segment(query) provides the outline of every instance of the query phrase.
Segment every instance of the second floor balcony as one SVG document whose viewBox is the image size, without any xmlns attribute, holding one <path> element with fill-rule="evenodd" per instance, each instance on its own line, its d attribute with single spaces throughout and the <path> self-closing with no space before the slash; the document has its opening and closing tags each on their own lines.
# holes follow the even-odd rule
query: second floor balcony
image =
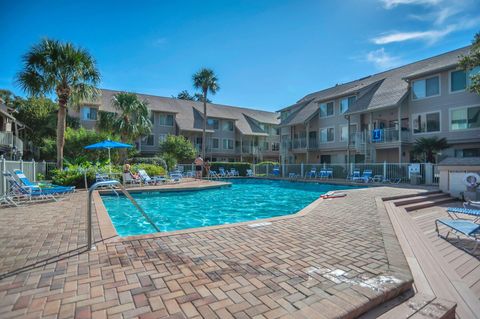
<svg viewBox="0 0 480 319">
<path fill-rule="evenodd" d="M 12 133 L 13 132 L 0 132 L 0 145 L 3 145 L 11 147 L 11 148 L 16 147 L 17 150 L 22 151 L 23 151 L 23 141 Z"/>
<path fill-rule="evenodd" d="M 354 142 L 357 144 L 362 144 L 366 142 L 374 144 L 399 143 L 397 142 L 408 142 L 410 139 L 410 131 L 406 128 L 402 128 L 402 130 L 395 128 L 385 128 L 383 129 L 379 129 L 368 131 L 357 132 L 352 142 Z"/>
</svg>

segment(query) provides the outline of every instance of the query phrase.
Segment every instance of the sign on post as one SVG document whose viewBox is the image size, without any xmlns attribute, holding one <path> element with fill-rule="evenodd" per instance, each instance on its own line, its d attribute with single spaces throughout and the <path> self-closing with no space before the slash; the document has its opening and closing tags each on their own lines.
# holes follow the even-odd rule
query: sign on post
<svg viewBox="0 0 480 319">
<path fill-rule="evenodd" d="M 382 139 L 382 131 L 384 130 L 380 129 L 374 129 L 372 132 L 372 142 L 380 142 Z"/>
</svg>

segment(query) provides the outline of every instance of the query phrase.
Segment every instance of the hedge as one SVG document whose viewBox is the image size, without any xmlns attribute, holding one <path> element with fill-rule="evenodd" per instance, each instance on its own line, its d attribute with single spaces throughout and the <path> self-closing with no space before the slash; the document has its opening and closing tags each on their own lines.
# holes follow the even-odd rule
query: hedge
<svg viewBox="0 0 480 319">
<path fill-rule="evenodd" d="M 245 162 L 234 162 L 236 163 L 228 162 L 212 162 L 210 163 L 211 167 L 210 169 L 219 172 L 219 168 L 222 167 L 227 171 L 230 171 L 231 167 L 238 171 L 240 176 L 246 176 L 246 170 L 252 168 L 252 164 Z"/>
</svg>

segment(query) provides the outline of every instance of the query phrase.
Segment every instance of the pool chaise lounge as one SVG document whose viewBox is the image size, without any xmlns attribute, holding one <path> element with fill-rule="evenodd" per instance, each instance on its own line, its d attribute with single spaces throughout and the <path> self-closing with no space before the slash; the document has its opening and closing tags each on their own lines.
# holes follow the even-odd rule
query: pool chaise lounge
<svg viewBox="0 0 480 319">
<path fill-rule="evenodd" d="M 26 201 L 37 200 L 52 200 L 57 201 L 58 193 L 54 192 L 49 189 L 42 189 L 37 187 L 33 187 L 22 185 L 15 179 L 11 173 L 7 172 L 3 172 L 3 175 L 8 182 L 9 188 L 5 195 L 2 198 L 2 202 L 7 204 L 11 204 L 17 206 L 22 202 Z"/>
<path fill-rule="evenodd" d="M 45 184 L 43 185 L 36 183 L 31 182 L 21 170 L 16 169 L 12 171 L 20 182 L 24 187 L 29 188 L 33 190 L 46 193 L 57 194 L 63 194 L 70 193 L 75 191 L 75 186 L 63 186 L 51 184 Z"/>
<path fill-rule="evenodd" d="M 463 247 L 461 248 L 469 253 L 473 253 L 477 248 L 480 241 L 480 224 L 475 223 L 469 220 L 453 219 L 449 219 L 443 218 L 445 219 L 436 219 L 435 223 L 437 235 L 446 239 L 448 239 L 449 233 L 453 232 L 457 234 L 462 234 L 475 242 L 473 249 L 469 250 Z M 439 223 L 442 224 L 450 229 L 445 236 L 440 235 L 439 227 Z"/>
<path fill-rule="evenodd" d="M 473 222 L 476 222 L 480 220 L 480 209 L 475 209 L 456 207 L 449 207 L 448 209 L 447 207 L 447 212 L 453 220 L 454 219 L 460 219 L 457 214 L 463 214 L 471 216 L 474 216 L 475 218 Z"/>
</svg>

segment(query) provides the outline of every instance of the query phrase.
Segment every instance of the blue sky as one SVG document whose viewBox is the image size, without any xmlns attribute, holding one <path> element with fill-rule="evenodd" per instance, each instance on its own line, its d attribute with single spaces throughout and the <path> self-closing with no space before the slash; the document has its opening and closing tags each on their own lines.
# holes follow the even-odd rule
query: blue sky
<svg viewBox="0 0 480 319">
<path fill-rule="evenodd" d="M 221 90 L 211 98 L 214 102 L 270 110 L 276 110 L 293 103 L 308 93 L 470 44 L 475 32 L 480 31 L 480 0 L 387 0 L 303 1 L 270 0 L 234 1 L 107 1 L 9 1 L 3 0 L 0 15 L 0 88 L 9 89 L 20 95 L 24 95 L 14 83 L 14 77 L 21 67 L 21 57 L 31 45 L 46 37 L 72 42 L 87 49 L 96 59 L 102 75 L 101 87 L 170 97 L 185 89 L 192 92 L 191 75 L 202 66 L 213 68 L 218 76 Z"/>
</svg>

